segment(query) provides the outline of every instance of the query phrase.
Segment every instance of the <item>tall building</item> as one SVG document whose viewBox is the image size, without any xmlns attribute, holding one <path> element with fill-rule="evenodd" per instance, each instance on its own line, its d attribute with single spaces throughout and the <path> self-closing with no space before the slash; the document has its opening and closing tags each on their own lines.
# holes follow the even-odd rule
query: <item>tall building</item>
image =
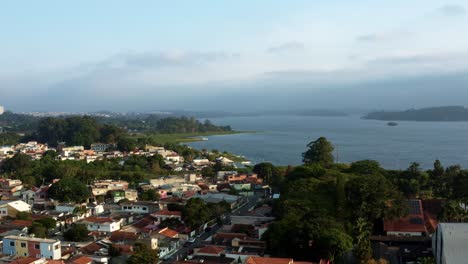
<svg viewBox="0 0 468 264">
<path fill-rule="evenodd" d="M 4 107 L 0 105 L 0 114 L 1 116 L 4 112 Z"/>
</svg>

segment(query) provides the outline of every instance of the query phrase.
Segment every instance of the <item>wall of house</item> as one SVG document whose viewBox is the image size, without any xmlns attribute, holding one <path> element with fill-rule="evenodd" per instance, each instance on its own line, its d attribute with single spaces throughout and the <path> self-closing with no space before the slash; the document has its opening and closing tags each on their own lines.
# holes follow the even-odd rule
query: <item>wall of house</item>
<svg viewBox="0 0 468 264">
<path fill-rule="evenodd" d="M 56 243 L 43 243 L 45 242 L 40 243 L 41 253 L 42 257 L 48 259 L 54 259 L 56 260 L 61 258 L 61 251 L 60 242 L 57 241 Z"/>
<path fill-rule="evenodd" d="M 407 232 L 391 231 L 387 231 L 387 235 L 390 236 L 421 236 L 423 235 L 422 232 Z"/>
<path fill-rule="evenodd" d="M 15 242 L 16 248 L 16 255 L 19 256 L 29 256 L 28 245 L 28 241 L 22 241 L 20 240 Z"/>
<path fill-rule="evenodd" d="M 3 241 L 3 253 L 9 255 L 15 255 L 16 253 L 16 251 L 15 240 L 11 240 L 11 239 L 4 238 Z M 13 245 L 10 244 L 13 243 Z"/>
</svg>

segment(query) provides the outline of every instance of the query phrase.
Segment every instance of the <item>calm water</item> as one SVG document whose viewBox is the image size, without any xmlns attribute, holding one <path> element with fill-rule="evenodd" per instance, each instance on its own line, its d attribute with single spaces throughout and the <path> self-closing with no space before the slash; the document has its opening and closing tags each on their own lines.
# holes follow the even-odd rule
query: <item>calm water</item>
<svg viewBox="0 0 468 264">
<path fill-rule="evenodd" d="M 424 168 L 431 168 L 435 159 L 440 159 L 444 165 L 459 164 L 468 169 L 468 122 L 398 122 L 399 126 L 393 127 L 387 126 L 385 121 L 361 120 L 359 116 L 335 117 L 274 116 L 260 116 L 258 117 L 231 117 L 210 119 L 216 124 L 223 125 L 231 125 L 233 129 L 245 131 L 258 131 L 258 133 L 215 136 L 210 136 L 208 141 L 196 142 L 189 144 L 198 149 L 217 149 L 221 151 L 226 151 L 245 156 L 255 163 L 265 161 L 280 165 L 296 165 L 301 163 L 301 153 L 305 151 L 307 143 L 321 136 L 328 138 L 335 146 L 335 155 L 339 162 L 349 162 L 366 159 L 373 159 L 379 161 L 384 168 L 407 168 L 411 162 L 415 161 L 420 163 Z"/>
</svg>

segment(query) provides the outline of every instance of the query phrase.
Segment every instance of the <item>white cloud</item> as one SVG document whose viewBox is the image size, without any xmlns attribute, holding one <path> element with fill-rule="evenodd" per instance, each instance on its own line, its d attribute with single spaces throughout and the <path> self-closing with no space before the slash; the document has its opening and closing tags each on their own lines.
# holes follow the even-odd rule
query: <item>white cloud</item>
<svg viewBox="0 0 468 264">
<path fill-rule="evenodd" d="M 437 12 L 444 15 L 449 16 L 462 16 L 466 14 L 467 12 L 467 11 L 464 6 L 456 4 L 447 4 L 437 9 Z"/>
<path fill-rule="evenodd" d="M 273 46 L 267 49 L 267 52 L 271 54 L 276 54 L 281 53 L 281 54 L 293 52 L 301 52 L 305 50 L 305 46 L 303 43 L 295 41 L 291 41 L 293 42 L 286 42 L 279 45 Z"/>
</svg>

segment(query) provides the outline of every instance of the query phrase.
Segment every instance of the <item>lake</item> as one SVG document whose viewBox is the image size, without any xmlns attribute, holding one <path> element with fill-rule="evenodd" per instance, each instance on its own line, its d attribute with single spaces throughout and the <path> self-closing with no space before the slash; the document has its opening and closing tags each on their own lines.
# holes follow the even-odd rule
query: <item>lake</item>
<svg viewBox="0 0 468 264">
<path fill-rule="evenodd" d="M 431 168 L 435 159 L 440 159 L 444 166 L 459 164 L 468 169 L 468 122 L 418 122 L 404 121 L 398 122 L 398 126 L 388 126 L 386 121 L 364 120 L 357 116 L 333 117 L 299 116 L 256 116 L 254 117 L 239 117 L 209 118 L 213 123 L 219 125 L 231 125 L 234 130 L 245 131 L 257 131 L 253 133 L 213 136 L 208 137 L 209 140 L 190 143 L 189 145 L 198 149 L 214 149 L 231 152 L 245 157 L 255 163 L 267 161 L 279 165 L 299 165 L 302 160 L 301 154 L 307 149 L 305 145 L 323 135 L 335 145 L 335 157 L 338 162 L 346 163 L 366 159 L 378 160 L 384 168 L 393 169 L 403 169 L 408 167 L 411 162 L 419 162 L 423 168 Z"/>
</svg>

